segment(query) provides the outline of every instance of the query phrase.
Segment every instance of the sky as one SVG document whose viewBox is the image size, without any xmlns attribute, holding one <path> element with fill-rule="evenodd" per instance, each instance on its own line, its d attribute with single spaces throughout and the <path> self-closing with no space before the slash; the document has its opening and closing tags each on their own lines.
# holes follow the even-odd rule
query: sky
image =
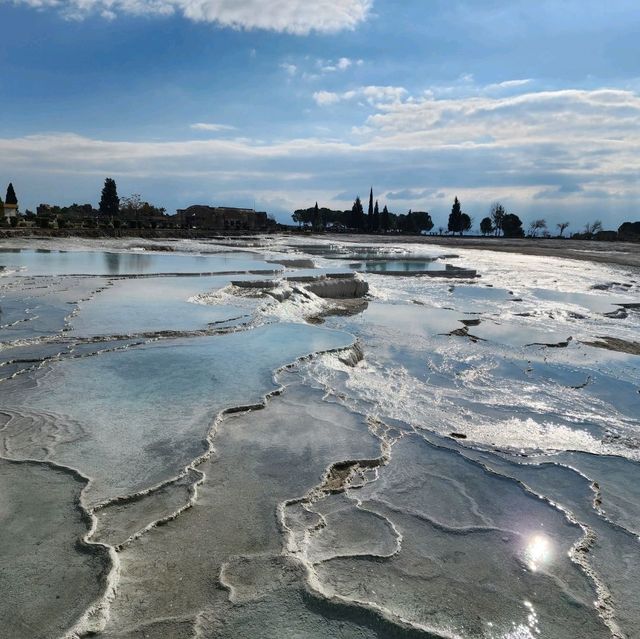
<svg viewBox="0 0 640 639">
<path fill-rule="evenodd" d="M 105 176 L 114 177 L 121 197 L 136 193 L 171 213 L 194 203 L 255 207 L 288 222 L 294 209 L 318 205 L 338 209 L 350 208 L 356 194 L 366 200 L 369 190 L 392 211 L 428 210 L 437 227 L 445 225 L 455 195 L 477 226 L 497 200 L 526 222 L 543 217 L 550 227 L 568 220 L 574 232 L 599 218 L 607 229 L 640 217 L 640 13 L 636 0 L 207 0 L 0 0 L 0 192 L 12 180 L 23 211 L 41 204 L 97 203 Z"/>
</svg>

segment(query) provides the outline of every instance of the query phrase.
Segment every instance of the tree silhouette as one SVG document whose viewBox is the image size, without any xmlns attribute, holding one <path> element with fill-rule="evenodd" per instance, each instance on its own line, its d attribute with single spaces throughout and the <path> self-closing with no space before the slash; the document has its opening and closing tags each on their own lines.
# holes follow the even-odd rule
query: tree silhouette
<svg viewBox="0 0 640 639">
<path fill-rule="evenodd" d="M 386 233 L 390 229 L 391 225 L 391 220 L 389 212 L 387 206 L 385 205 L 382 212 L 381 217 L 381 226 L 382 230 Z"/>
<path fill-rule="evenodd" d="M 494 231 L 496 235 L 499 235 L 502 230 L 502 223 L 505 216 L 507 214 L 505 209 L 500 202 L 495 202 L 491 209 L 490 216 L 493 222 Z"/>
<path fill-rule="evenodd" d="M 367 229 L 370 231 L 374 230 L 373 226 L 374 220 L 374 210 L 373 195 L 372 186 L 370 192 L 368 211 L 367 218 Z"/>
<path fill-rule="evenodd" d="M 358 230 L 363 230 L 365 222 L 364 217 L 364 212 L 362 204 L 359 195 L 354 202 L 351 213 L 351 227 Z"/>
<path fill-rule="evenodd" d="M 16 205 L 17 207 L 18 202 L 13 185 L 10 182 L 6 192 L 5 203 L 11 205 Z"/>
<path fill-rule="evenodd" d="M 533 237 L 537 237 L 539 231 L 547 228 L 546 220 L 542 219 L 538 219 L 531 222 L 530 227 L 530 235 Z"/>
<path fill-rule="evenodd" d="M 568 222 L 557 223 L 556 225 L 559 230 L 559 233 L 560 237 L 563 237 L 563 233 L 565 229 L 569 226 L 570 223 Z"/>
<path fill-rule="evenodd" d="M 451 212 L 449 216 L 448 225 L 448 231 L 452 233 L 462 233 L 462 215 L 461 206 L 459 201 L 457 197 L 455 197 Z"/>
<path fill-rule="evenodd" d="M 371 230 L 378 232 L 380 229 L 380 218 L 379 205 L 377 199 L 375 202 L 373 213 L 373 227 Z"/>
<path fill-rule="evenodd" d="M 487 235 L 491 234 L 494 230 L 494 226 L 491 217 L 486 217 L 481 220 L 480 225 L 480 229 L 483 235 Z"/>
<path fill-rule="evenodd" d="M 322 217 L 319 210 L 318 204 L 316 201 L 313 214 L 313 227 L 316 232 L 322 229 Z"/>
<path fill-rule="evenodd" d="M 522 222 L 518 216 L 514 214 L 505 214 L 502 220 L 502 230 L 505 237 L 524 237 L 524 232 L 522 228 Z"/>
<path fill-rule="evenodd" d="M 465 213 L 461 213 L 460 220 L 460 234 L 462 235 L 464 231 L 469 231 L 472 226 L 472 220 L 469 215 Z"/>
<path fill-rule="evenodd" d="M 115 181 L 111 178 L 106 178 L 101 194 L 101 197 L 99 207 L 100 212 L 104 215 L 117 216 L 119 212 L 119 206 L 120 202 L 117 193 L 117 189 Z"/>
<path fill-rule="evenodd" d="M 592 223 L 587 223 L 585 226 L 585 233 L 589 235 L 595 234 L 603 230 L 602 223 L 600 220 L 596 220 Z"/>
<path fill-rule="evenodd" d="M 412 212 L 412 222 L 415 230 L 419 232 L 424 231 L 428 232 L 432 230 L 434 225 L 431 217 L 428 212 Z"/>
<path fill-rule="evenodd" d="M 618 229 L 618 233 L 619 239 L 626 240 L 630 240 L 635 241 L 640 240 L 640 221 L 633 222 L 627 221 L 622 224 Z"/>
<path fill-rule="evenodd" d="M 407 213 L 405 220 L 405 226 L 404 230 L 410 233 L 414 233 L 418 231 L 417 225 L 417 221 L 411 209 Z"/>
</svg>

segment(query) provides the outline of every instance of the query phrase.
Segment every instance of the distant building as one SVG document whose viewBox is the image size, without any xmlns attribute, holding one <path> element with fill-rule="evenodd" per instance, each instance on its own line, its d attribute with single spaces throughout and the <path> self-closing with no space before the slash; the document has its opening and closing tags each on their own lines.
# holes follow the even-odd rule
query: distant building
<svg viewBox="0 0 640 639">
<path fill-rule="evenodd" d="M 251 209 L 228 207 L 213 207 L 205 205 L 194 205 L 184 209 L 179 209 L 174 217 L 178 225 L 184 228 L 204 229 L 226 231 L 241 230 L 260 231 L 269 230 L 275 223 L 269 219 L 266 212 L 258 212 Z"/>
<path fill-rule="evenodd" d="M 4 212 L 4 218 L 8 220 L 17 217 L 18 213 L 18 208 L 17 204 L 9 204 L 5 203 L 1 206 Z"/>
<path fill-rule="evenodd" d="M 17 217 L 18 213 L 18 201 L 12 183 L 9 183 L 6 193 L 5 202 L 0 208 L 3 212 L 4 218 L 8 220 Z"/>
</svg>

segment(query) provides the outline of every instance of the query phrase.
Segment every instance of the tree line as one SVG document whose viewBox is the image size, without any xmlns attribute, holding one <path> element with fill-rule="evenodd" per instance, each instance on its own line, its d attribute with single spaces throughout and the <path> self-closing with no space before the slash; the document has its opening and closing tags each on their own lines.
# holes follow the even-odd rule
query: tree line
<svg viewBox="0 0 640 639">
<path fill-rule="evenodd" d="M 37 215 L 28 209 L 6 221 L 2 213 L 3 205 L 0 197 L 0 222 L 14 226 L 34 225 L 43 228 L 53 228 L 68 229 L 76 227 L 89 228 L 105 227 L 118 228 L 124 225 L 133 228 L 151 225 L 154 229 L 159 219 L 166 215 L 165 210 L 142 200 L 141 196 L 137 194 L 120 198 L 118 194 L 116 182 L 111 178 L 106 178 L 101 193 L 99 205 L 97 210 L 90 204 L 72 204 L 68 206 L 41 204 L 37 207 Z M 5 201 L 9 204 L 17 205 L 17 199 L 13 185 L 9 184 Z"/>
<path fill-rule="evenodd" d="M 474 219 L 462 210 L 462 205 L 456 195 L 445 227 L 441 226 L 434 231 L 434 225 L 431 215 L 427 212 L 409 210 L 406 214 L 391 213 L 385 205 L 380 212 L 379 201 L 374 199 L 372 188 L 369 195 L 369 205 L 366 215 L 359 195 L 355 200 L 351 208 L 343 211 L 318 206 L 317 201 L 314 207 L 296 210 L 291 217 L 300 227 L 310 227 L 314 232 L 331 231 L 344 231 L 374 233 L 429 233 L 442 235 L 446 233 L 462 235 L 472 229 Z M 491 207 L 488 215 L 480 220 L 479 229 L 483 236 L 501 236 L 509 238 L 537 237 L 553 237 L 551 232 L 544 218 L 532 220 L 526 232 L 522 221 L 518 215 L 507 211 L 502 203 L 496 201 Z M 575 239 L 619 240 L 640 241 L 640 222 L 624 222 L 617 231 L 604 231 L 601 220 L 594 220 L 570 236 Z M 565 237 L 565 232 L 571 224 L 567 221 L 556 223 L 557 237 Z"/>
<path fill-rule="evenodd" d="M 8 220 L 4 215 L 4 204 L 0 196 L 0 224 L 5 225 L 9 223 L 14 227 L 25 223 L 20 221 L 33 219 L 41 226 L 48 226 L 54 221 L 59 228 L 65 227 L 70 222 L 82 220 L 82 224 L 98 225 L 98 219 L 105 220 L 116 229 L 124 222 L 132 228 L 147 224 L 155 225 L 158 219 L 166 216 L 166 210 L 146 202 L 137 193 L 120 199 L 115 180 L 107 177 L 103 186 L 97 211 L 89 204 L 64 207 L 44 205 L 38 206 L 38 216 L 27 210 L 23 216 L 17 209 L 18 201 L 13 184 L 9 183 L 5 197 L 5 203 L 13 207 L 16 214 Z M 347 231 L 377 233 L 431 233 L 435 226 L 429 212 L 409 210 L 406 214 L 397 214 L 389 211 L 386 205 L 381 209 L 371 187 L 366 214 L 360 196 L 356 197 L 351 209 L 341 211 L 317 206 L 296 210 L 291 217 L 300 226 L 310 227 L 315 231 Z M 499 201 L 491 206 L 490 213 L 479 222 L 480 232 L 485 236 L 526 237 L 521 219 L 514 213 L 509 213 Z M 582 239 L 640 241 L 640 221 L 623 223 L 616 231 L 605 231 L 600 220 L 585 224 L 584 229 L 573 233 L 571 238 Z M 446 233 L 462 235 L 473 227 L 473 218 L 463 211 L 459 198 L 455 197 L 446 227 L 438 227 L 435 233 L 442 235 Z M 531 221 L 526 235 L 531 238 L 552 236 L 545 218 Z M 555 224 L 559 238 L 571 224 L 566 221 Z"/>
<path fill-rule="evenodd" d="M 164 216 L 166 209 L 157 207 L 143 200 L 139 194 L 135 194 L 121 199 L 118 195 L 116 182 L 111 178 L 106 178 L 101 194 L 99 205 L 99 212 L 104 215 L 114 217 L 121 216 L 131 218 L 158 216 Z"/>
<path fill-rule="evenodd" d="M 314 207 L 296 210 L 291 217 L 299 226 L 311 227 L 316 232 L 326 230 L 338 231 L 345 230 L 373 233 L 430 233 L 435 228 L 431 215 L 427 212 L 410 210 L 405 214 L 390 213 L 386 204 L 380 212 L 379 201 L 374 200 L 372 188 L 369 195 L 368 210 L 366 214 L 359 195 L 355 200 L 351 208 L 343 211 L 319 207 L 317 201 Z M 524 237 L 522 222 L 518 216 L 507 212 L 502 204 L 497 203 L 492 206 L 490 215 L 482 220 L 480 227 L 482 234 L 503 235 L 507 237 Z M 439 226 L 437 233 L 463 234 L 472 228 L 473 220 L 467 213 L 463 212 L 460 200 L 455 197 L 446 229 Z"/>
<path fill-rule="evenodd" d="M 386 205 L 380 210 L 379 201 L 374 200 L 372 188 L 369 195 L 368 208 L 366 214 L 361 199 L 357 196 L 351 208 L 347 210 L 334 210 L 327 208 L 319 208 L 317 201 L 315 206 L 305 209 L 297 209 L 292 216 L 293 221 L 300 226 L 310 226 L 314 231 L 333 230 L 354 230 L 359 232 L 384 233 L 393 231 L 411 233 L 418 233 L 424 230 L 429 231 L 435 226 L 428 212 L 410 210 L 405 214 L 396 214 L 389 211 Z"/>
</svg>

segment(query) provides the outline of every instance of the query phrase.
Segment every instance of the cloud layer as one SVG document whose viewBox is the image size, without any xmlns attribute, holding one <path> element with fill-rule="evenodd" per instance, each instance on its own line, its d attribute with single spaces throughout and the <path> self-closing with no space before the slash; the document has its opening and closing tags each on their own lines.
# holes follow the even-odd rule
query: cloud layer
<svg viewBox="0 0 640 639">
<path fill-rule="evenodd" d="M 443 206 L 455 193 L 465 197 L 465 201 L 486 204 L 503 197 L 517 205 L 558 211 L 569 206 L 582 211 L 608 207 L 615 216 L 633 217 L 640 199 L 640 95 L 632 91 L 612 89 L 540 91 L 500 97 L 435 98 L 429 95 L 410 96 L 394 87 L 363 87 L 354 93 L 364 100 L 370 116 L 344 140 L 314 137 L 272 141 L 232 137 L 191 140 L 135 142 L 98 140 L 71 134 L 52 134 L 0 139 L 0 170 L 74 176 L 102 176 L 111 174 L 135 180 L 203 181 L 226 193 L 250 190 L 265 197 L 277 192 L 278 200 L 296 207 L 321 198 L 332 199 L 336 193 L 364 190 L 372 183 L 400 208 Z M 215 132 L 220 125 L 200 123 L 193 128 Z M 333 205 L 349 205 L 341 196 Z"/>
<path fill-rule="evenodd" d="M 115 19 L 119 14 L 164 16 L 177 13 L 193 21 L 214 23 L 220 26 L 241 29 L 259 29 L 303 35 L 313 31 L 330 33 L 354 28 L 368 16 L 373 0 L 241 0 L 146 0 L 15 0 L 15 2 L 39 9 L 55 8 L 68 18 L 79 19 L 91 14 L 99 14 L 108 19 Z"/>
<path fill-rule="evenodd" d="M 217 123 L 206 123 L 200 122 L 191 124 L 190 127 L 193 130 L 211 132 L 215 132 L 230 131 L 235 129 L 234 126 Z"/>
</svg>

